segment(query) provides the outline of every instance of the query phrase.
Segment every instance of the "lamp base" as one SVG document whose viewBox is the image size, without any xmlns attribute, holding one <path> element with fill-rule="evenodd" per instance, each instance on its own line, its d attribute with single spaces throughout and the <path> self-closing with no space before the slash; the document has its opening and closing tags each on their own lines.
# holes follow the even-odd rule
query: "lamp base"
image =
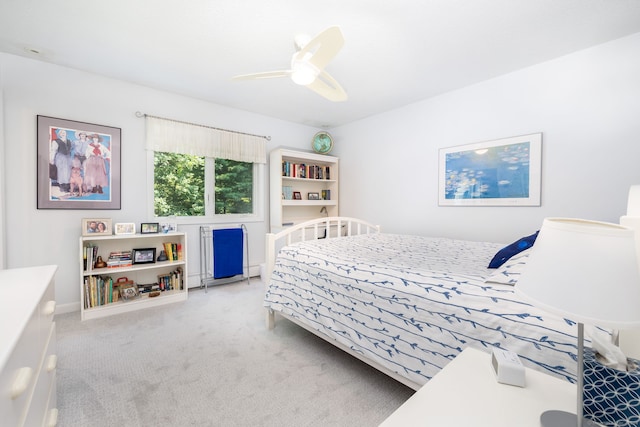
<svg viewBox="0 0 640 427">
<path fill-rule="evenodd" d="M 585 418 L 582 419 L 582 425 L 578 426 L 577 414 L 556 410 L 550 410 L 541 414 L 540 419 L 541 427 L 599 427 L 601 425 Z"/>
</svg>

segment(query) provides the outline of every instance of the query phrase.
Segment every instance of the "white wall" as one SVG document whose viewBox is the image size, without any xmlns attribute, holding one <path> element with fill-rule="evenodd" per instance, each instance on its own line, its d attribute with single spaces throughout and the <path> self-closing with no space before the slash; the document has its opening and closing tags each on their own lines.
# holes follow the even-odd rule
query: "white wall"
<svg viewBox="0 0 640 427">
<path fill-rule="evenodd" d="M 385 231 L 507 242 L 537 229 L 546 216 L 570 216 L 616 222 L 625 211 L 628 186 L 640 183 L 640 119 L 640 34 L 638 34 L 332 130 L 336 143 L 333 153 L 341 158 L 341 214 L 362 217 L 382 225 Z M 147 222 L 146 154 L 143 149 L 144 121 L 135 117 L 135 111 L 253 133 L 272 135 L 268 149 L 280 146 L 307 149 L 315 129 L 15 56 L 0 54 L 0 90 L 3 114 L 4 161 L 0 181 L 5 183 L 4 200 L 0 186 L 0 204 L 4 202 L 6 268 L 46 264 L 59 264 L 56 298 L 61 305 L 78 308 L 79 295 L 77 251 L 82 217 L 110 217 L 115 222 Z M 44 115 L 122 128 L 122 210 L 113 211 L 36 210 L 36 115 Z M 534 132 L 543 132 L 542 206 L 538 207 L 437 207 L 438 149 Z M 265 222 L 249 224 L 251 265 L 262 263 L 268 211 L 265 198 Z M 197 275 L 197 229 L 185 227 L 190 239 L 189 272 Z"/>
<path fill-rule="evenodd" d="M 464 239 L 509 242 L 538 229 L 545 216 L 564 216 L 616 222 L 625 210 L 629 185 L 640 184 L 640 33 L 485 82 L 331 130 L 336 141 L 333 153 L 341 158 L 341 181 L 349 185 L 341 185 L 341 214 L 365 218 L 382 226 L 385 231 L 447 236 Z M 438 207 L 438 149 L 536 132 L 543 132 L 542 198 L 541 207 Z"/>
<path fill-rule="evenodd" d="M 147 216 L 151 192 L 147 187 L 147 155 L 144 149 L 144 120 L 135 117 L 136 111 L 154 115 L 262 135 L 270 135 L 272 139 L 267 146 L 268 150 L 281 145 L 306 149 L 316 129 L 176 95 L 12 55 L 0 54 L 0 92 L 3 96 L 4 124 L 1 137 L 5 142 L 2 172 L 6 185 L 4 194 L 6 227 L 4 239 L 6 250 L 6 269 L 45 264 L 57 264 L 59 268 L 56 278 L 56 298 L 63 310 L 74 309 L 79 310 L 78 240 L 82 218 L 92 217 L 112 218 L 113 222 L 148 222 L 154 219 Z M 122 191 L 121 210 L 37 210 L 36 205 L 36 115 L 41 115 L 122 128 Z M 264 237 L 268 222 L 268 198 L 264 197 L 264 221 L 246 224 L 249 232 L 250 264 L 256 266 L 264 261 Z M 188 256 L 190 284 L 198 283 L 199 265 L 199 245 L 198 226 L 178 226 L 179 230 L 188 232 L 189 246 Z"/>
</svg>

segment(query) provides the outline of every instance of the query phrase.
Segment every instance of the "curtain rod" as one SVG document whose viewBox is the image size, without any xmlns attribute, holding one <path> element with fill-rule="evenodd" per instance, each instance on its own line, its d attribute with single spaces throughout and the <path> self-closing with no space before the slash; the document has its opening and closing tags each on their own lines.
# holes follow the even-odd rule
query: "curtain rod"
<svg viewBox="0 0 640 427">
<path fill-rule="evenodd" d="M 169 121 L 179 123 L 202 127 L 215 130 L 233 133 L 250 136 L 262 138 L 266 139 L 267 141 L 271 141 L 271 136 L 258 135 L 242 132 L 225 129 L 194 123 L 188 122 L 156 116 L 145 114 L 138 111 L 135 114 L 137 118 L 147 117 Z"/>
</svg>

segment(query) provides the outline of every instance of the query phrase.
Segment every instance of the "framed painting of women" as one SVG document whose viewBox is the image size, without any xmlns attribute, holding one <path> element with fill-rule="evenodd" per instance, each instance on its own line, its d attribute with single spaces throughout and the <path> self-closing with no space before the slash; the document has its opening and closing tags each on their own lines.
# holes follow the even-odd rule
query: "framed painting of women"
<svg viewBox="0 0 640 427">
<path fill-rule="evenodd" d="M 112 127 L 38 115 L 37 120 L 37 209 L 121 209 L 121 187 L 120 168 L 121 146 L 121 129 Z"/>
</svg>

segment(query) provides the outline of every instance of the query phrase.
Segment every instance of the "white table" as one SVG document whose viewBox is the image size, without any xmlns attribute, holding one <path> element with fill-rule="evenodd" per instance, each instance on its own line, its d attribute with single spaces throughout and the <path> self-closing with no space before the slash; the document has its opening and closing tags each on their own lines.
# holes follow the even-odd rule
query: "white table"
<svg viewBox="0 0 640 427">
<path fill-rule="evenodd" d="M 555 409 L 575 413 L 577 405 L 576 385 L 531 369 L 526 369 L 526 387 L 522 388 L 498 383 L 490 363 L 491 355 L 468 347 L 382 423 L 379 427 L 406 427 L 410 426 L 453 427 L 487 426 L 496 427 L 540 427 L 539 415 L 546 410 Z"/>
</svg>

